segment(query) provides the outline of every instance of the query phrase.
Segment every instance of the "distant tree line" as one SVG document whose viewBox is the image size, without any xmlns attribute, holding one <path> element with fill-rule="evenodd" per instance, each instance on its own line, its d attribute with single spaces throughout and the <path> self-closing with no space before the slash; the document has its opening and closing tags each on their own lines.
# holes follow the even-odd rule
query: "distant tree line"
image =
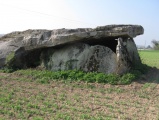
<svg viewBox="0 0 159 120">
<path fill-rule="evenodd" d="M 153 47 L 155 50 L 159 50 L 159 41 L 155 40 L 152 40 Z"/>
</svg>

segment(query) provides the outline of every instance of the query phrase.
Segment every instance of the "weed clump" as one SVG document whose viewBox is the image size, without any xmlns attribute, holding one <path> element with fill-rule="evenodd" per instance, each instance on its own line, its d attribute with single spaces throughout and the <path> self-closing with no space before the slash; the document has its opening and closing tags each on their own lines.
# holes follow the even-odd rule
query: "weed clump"
<svg viewBox="0 0 159 120">
<path fill-rule="evenodd" d="M 129 84 L 136 78 L 135 74 L 129 73 L 125 74 L 121 76 L 114 74 L 108 74 L 93 72 L 88 72 L 88 73 L 81 71 L 77 70 L 59 71 L 54 72 L 46 70 L 39 70 L 31 69 L 28 69 L 24 70 L 18 70 L 13 73 L 18 75 L 25 76 L 28 78 L 32 78 L 31 79 L 41 83 L 48 83 L 53 80 L 57 80 L 72 81 L 82 81 L 92 83 L 106 83 L 115 85 L 116 84 Z"/>
<path fill-rule="evenodd" d="M 7 73 L 11 73 L 15 71 L 14 69 L 5 67 L 5 68 L 0 69 L 0 72 Z"/>
<path fill-rule="evenodd" d="M 18 75 L 25 76 L 28 78 L 32 78 L 31 79 L 44 84 L 48 83 L 52 80 L 56 80 L 73 81 L 82 81 L 92 83 L 106 83 L 115 85 L 116 84 L 130 84 L 133 80 L 138 79 L 141 75 L 146 73 L 147 72 L 149 68 L 147 65 L 143 64 L 141 64 L 134 68 L 128 73 L 121 75 L 122 76 L 115 74 L 107 74 L 95 72 L 86 72 L 78 70 L 74 70 L 60 71 L 54 71 L 56 72 L 45 70 L 31 69 L 19 70 L 15 71 L 14 69 L 8 68 L 3 68 L 0 72 L 10 73 L 13 72 Z"/>
</svg>

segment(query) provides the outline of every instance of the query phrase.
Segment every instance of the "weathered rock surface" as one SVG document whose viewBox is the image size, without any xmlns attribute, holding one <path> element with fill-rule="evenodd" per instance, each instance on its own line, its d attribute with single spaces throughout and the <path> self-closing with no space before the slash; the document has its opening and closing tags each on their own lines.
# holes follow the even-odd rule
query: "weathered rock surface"
<svg viewBox="0 0 159 120">
<path fill-rule="evenodd" d="M 75 29 L 68 29 L 46 30 L 29 30 L 21 32 L 15 32 L 5 35 L 0 38 L 0 68 L 7 66 L 20 68 L 35 67 L 43 63 L 46 69 L 54 70 L 58 70 L 75 69 L 73 68 L 80 69 L 86 71 L 94 71 L 106 73 L 110 73 L 115 72 L 121 74 L 127 71 L 132 67 L 133 63 L 135 64 L 140 63 L 140 59 L 137 52 L 136 46 L 132 38 L 137 36 L 143 34 L 144 31 L 142 26 L 138 25 L 109 25 L 105 26 L 101 26 L 94 29 L 89 28 L 81 29 L 83 28 Z"/>
<path fill-rule="evenodd" d="M 53 71 L 64 70 L 80 69 L 81 70 L 95 72 L 95 71 L 107 73 L 114 73 L 117 67 L 117 59 L 116 55 L 110 48 L 103 46 L 99 45 L 91 46 L 87 44 L 81 43 L 78 44 L 75 44 L 66 46 L 60 49 L 48 49 L 44 51 L 43 52 L 41 58 L 42 56 L 42 64 L 48 69 Z"/>
</svg>

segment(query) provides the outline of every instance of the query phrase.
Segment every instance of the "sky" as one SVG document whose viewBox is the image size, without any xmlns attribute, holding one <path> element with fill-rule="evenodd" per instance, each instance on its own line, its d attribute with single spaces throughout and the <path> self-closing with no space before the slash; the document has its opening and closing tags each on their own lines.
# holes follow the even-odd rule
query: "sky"
<svg viewBox="0 0 159 120">
<path fill-rule="evenodd" d="M 0 34 L 6 34 L 15 31 L 21 31 L 29 29 L 48 29 L 53 30 L 51 29 L 66 28 L 94 28 L 98 26 L 102 26 L 112 24 L 133 24 L 142 25 L 144 28 L 144 34 L 134 38 L 136 44 L 146 46 L 151 45 L 152 39 L 159 40 L 159 0 L 0 0 Z"/>
</svg>

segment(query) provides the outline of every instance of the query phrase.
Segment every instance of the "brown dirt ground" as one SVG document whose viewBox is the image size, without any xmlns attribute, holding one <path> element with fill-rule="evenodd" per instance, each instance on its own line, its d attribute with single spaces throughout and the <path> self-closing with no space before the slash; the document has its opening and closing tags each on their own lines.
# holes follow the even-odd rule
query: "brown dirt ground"
<svg viewBox="0 0 159 120">
<path fill-rule="evenodd" d="M 74 119 L 80 119 L 80 115 L 86 113 L 92 116 L 100 115 L 103 116 L 109 115 L 111 119 L 116 120 L 116 119 L 121 120 L 159 120 L 159 85 L 157 81 L 159 81 L 159 71 L 157 68 L 153 68 L 145 75 L 144 75 L 138 80 L 129 85 L 114 85 L 104 84 L 90 83 L 92 84 L 76 82 L 78 83 L 71 83 L 67 84 L 62 82 L 52 82 L 49 84 L 38 84 L 40 83 L 22 81 L 12 80 L 13 76 L 14 78 L 19 77 L 11 74 L 0 73 L 0 76 L 6 76 L 7 79 L 0 79 L 0 85 L 1 91 L 7 87 L 8 91 L 15 89 L 17 89 L 16 96 L 15 100 L 22 97 L 26 98 L 30 98 L 36 96 L 41 93 L 48 100 L 55 99 L 55 102 L 62 108 L 54 111 L 54 113 L 59 112 L 64 113 L 68 113 Z M 43 115 L 46 120 L 51 118 L 51 116 L 56 115 L 52 113 Z M 65 106 L 67 108 L 61 107 L 68 101 L 72 102 Z M 43 100 L 39 102 L 35 101 L 40 106 L 42 106 Z M 4 115 L 0 114 L 0 117 L 8 118 Z M 61 94 L 62 96 L 63 94 L 64 100 L 60 99 Z M 32 119 L 32 116 L 28 116 L 28 119 Z M 15 115 L 12 119 L 17 119 Z M 56 91 L 53 95 L 52 91 Z M 88 113 L 87 110 L 91 110 Z M 73 106 L 75 108 L 72 110 Z"/>
</svg>

